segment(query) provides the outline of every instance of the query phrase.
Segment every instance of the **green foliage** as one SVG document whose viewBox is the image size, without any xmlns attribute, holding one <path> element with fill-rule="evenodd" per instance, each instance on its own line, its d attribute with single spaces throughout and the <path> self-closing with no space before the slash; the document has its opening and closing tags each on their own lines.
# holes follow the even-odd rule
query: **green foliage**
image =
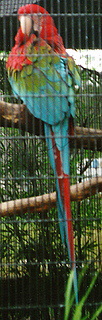
<svg viewBox="0 0 102 320">
<path fill-rule="evenodd" d="M 94 70 L 92 70 L 81 68 L 80 71 L 82 83 L 82 85 L 79 92 L 79 98 L 78 95 L 76 96 L 77 102 L 77 108 L 76 112 L 77 124 L 80 126 L 90 128 L 101 129 L 102 124 L 101 121 L 101 74 Z"/>
<path fill-rule="evenodd" d="M 88 320 L 88 319 L 92 320 L 96 320 L 99 318 L 97 318 L 102 311 L 102 305 L 95 310 L 92 316 L 88 311 L 87 313 L 87 308 L 85 309 L 85 313 L 83 316 L 83 308 L 87 299 L 91 292 L 94 286 L 97 279 L 98 274 L 96 272 L 96 274 L 93 278 L 88 288 L 85 293 L 81 298 L 77 305 L 73 305 L 74 297 L 72 294 L 72 290 L 73 280 L 74 274 L 72 270 L 71 272 L 68 279 L 65 296 L 65 309 L 64 320 L 72 319 L 73 320 Z M 83 272 L 83 269 L 80 275 L 80 281 L 83 281 L 83 277 L 86 271 L 86 269 L 85 267 Z M 72 313 L 72 316 L 69 314 Z"/>
</svg>

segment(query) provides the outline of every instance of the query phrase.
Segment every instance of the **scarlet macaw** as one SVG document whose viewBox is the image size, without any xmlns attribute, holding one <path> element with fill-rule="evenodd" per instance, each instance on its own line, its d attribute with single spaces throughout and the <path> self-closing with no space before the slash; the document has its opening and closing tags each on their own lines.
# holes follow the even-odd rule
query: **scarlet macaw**
<svg viewBox="0 0 102 320">
<path fill-rule="evenodd" d="M 49 157 L 56 179 L 57 202 L 58 212 L 58 216 L 62 241 L 67 247 L 69 257 L 72 268 L 74 271 L 74 285 L 76 304 L 78 301 L 78 294 L 76 268 L 72 219 L 70 204 L 70 171 L 69 158 L 70 160 L 69 148 L 68 133 L 73 134 L 73 119 L 75 116 L 75 100 L 74 85 L 80 85 L 80 78 L 77 66 L 75 64 L 73 58 L 68 55 L 64 46 L 62 38 L 59 34 L 52 18 L 46 10 L 40 6 L 35 4 L 29 4 L 19 8 L 18 13 L 18 18 L 20 22 L 20 27 L 15 38 L 15 44 L 9 55 L 6 66 L 7 67 L 9 80 L 15 95 L 20 97 L 29 110 L 36 118 L 40 118 L 44 123 L 45 134 Z"/>
</svg>

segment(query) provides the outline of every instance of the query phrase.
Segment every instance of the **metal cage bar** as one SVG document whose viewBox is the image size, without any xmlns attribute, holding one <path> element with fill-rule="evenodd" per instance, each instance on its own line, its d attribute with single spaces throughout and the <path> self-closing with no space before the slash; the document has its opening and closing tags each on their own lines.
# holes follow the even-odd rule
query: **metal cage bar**
<svg viewBox="0 0 102 320">
<path fill-rule="evenodd" d="M 1 216 L 0 223 L 0 255 L 1 259 L 0 266 L 0 319 L 27 319 L 56 320 L 60 318 L 64 319 L 66 283 L 70 273 L 70 264 L 67 257 L 67 252 L 61 241 L 59 230 L 59 223 L 57 215 L 55 185 L 55 176 L 49 162 L 42 121 L 32 116 L 19 98 L 17 99 L 12 92 L 8 79 L 5 65 L 9 51 L 14 45 L 14 38 L 20 25 L 17 19 L 17 11 L 19 7 L 33 1 L 4 1 L 0 0 L 0 9 L 1 40 L 0 49 L 0 69 L 1 73 L 0 84 L 0 196 L 0 212 Z M 83 271 L 83 277 L 79 293 L 79 299 L 84 295 L 94 276 L 98 271 L 96 282 L 83 308 L 83 316 L 91 317 L 93 313 L 102 303 L 101 291 L 102 277 L 101 270 L 102 264 L 102 168 L 102 103 L 101 80 L 102 76 L 101 23 L 101 0 L 69 1 L 38 0 L 33 2 L 43 6 L 51 15 L 64 41 L 68 54 L 74 57 L 75 61 L 79 66 L 81 79 L 81 88 L 75 88 L 76 110 L 74 137 L 69 136 L 70 144 L 70 155 L 71 205 L 73 218 L 74 238 L 78 274 Z M 63 94 L 60 97 L 60 109 Z M 96 320 L 101 320 L 100 314 Z M 86 271 L 82 270 L 87 266 Z"/>
</svg>

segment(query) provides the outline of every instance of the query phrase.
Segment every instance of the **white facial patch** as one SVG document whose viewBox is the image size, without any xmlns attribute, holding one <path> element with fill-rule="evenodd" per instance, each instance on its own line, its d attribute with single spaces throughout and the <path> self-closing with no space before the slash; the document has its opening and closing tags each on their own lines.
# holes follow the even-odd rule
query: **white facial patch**
<svg viewBox="0 0 102 320">
<path fill-rule="evenodd" d="M 38 33 L 40 33 L 42 28 L 43 18 L 42 14 L 34 14 L 32 17 L 32 18 L 34 22 L 34 27 L 33 25 L 34 31 L 38 31 Z"/>
<path fill-rule="evenodd" d="M 19 21 L 20 19 L 20 23 L 21 29 L 23 33 L 28 35 L 28 37 L 30 33 L 32 28 L 32 20 L 30 16 L 26 16 L 22 15 L 21 17 L 20 15 Z"/>
</svg>

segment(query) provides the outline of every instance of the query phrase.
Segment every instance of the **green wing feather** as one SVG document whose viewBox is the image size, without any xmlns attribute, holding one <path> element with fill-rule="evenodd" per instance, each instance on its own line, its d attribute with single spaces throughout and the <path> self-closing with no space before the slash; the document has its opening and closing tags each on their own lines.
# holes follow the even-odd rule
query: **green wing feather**
<svg viewBox="0 0 102 320">
<path fill-rule="evenodd" d="M 75 112 L 74 89 L 74 84 L 80 85 L 80 78 L 78 70 L 73 58 L 68 56 L 62 57 L 56 54 L 52 49 L 46 42 L 39 39 L 39 40 L 30 44 L 26 46 L 24 52 L 26 59 L 22 63 L 22 70 L 10 69 L 8 71 L 10 81 L 15 93 L 21 97 L 23 101 L 28 107 L 32 113 L 36 116 L 36 108 L 34 112 L 31 109 L 31 103 L 30 96 L 33 96 L 35 100 L 34 99 L 35 108 L 38 107 L 39 101 L 35 98 L 41 95 L 47 96 L 49 97 L 47 101 L 48 105 L 49 114 L 53 116 L 54 108 L 56 103 L 56 122 L 62 121 L 65 115 L 63 113 L 67 113 L 67 116 L 73 115 L 74 117 Z M 25 98 L 27 96 L 29 96 L 29 101 Z M 29 61 L 29 64 L 26 64 L 25 61 Z M 62 116 L 61 114 L 60 105 L 62 109 Z M 30 100 L 30 108 L 29 106 L 29 102 Z M 69 105 L 70 103 L 70 111 L 69 109 Z M 45 105 L 44 98 L 43 100 Z M 53 120 L 50 122 L 53 123 Z"/>
</svg>

